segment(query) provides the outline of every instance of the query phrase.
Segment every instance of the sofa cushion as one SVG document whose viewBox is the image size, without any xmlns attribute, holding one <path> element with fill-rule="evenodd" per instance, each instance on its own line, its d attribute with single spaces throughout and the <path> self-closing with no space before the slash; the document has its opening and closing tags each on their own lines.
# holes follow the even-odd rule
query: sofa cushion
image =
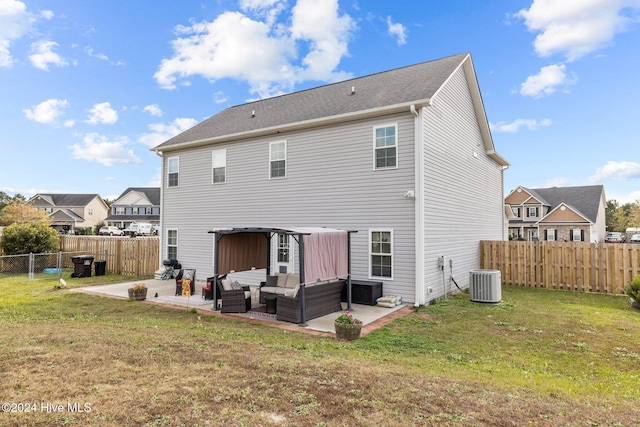
<svg viewBox="0 0 640 427">
<path fill-rule="evenodd" d="M 289 297 L 296 298 L 297 295 L 300 288 L 300 284 L 298 284 L 293 288 L 288 288 L 284 289 L 284 295 Z"/>
<path fill-rule="evenodd" d="M 227 291 L 232 290 L 232 280 L 227 278 L 226 278 L 221 281 L 223 288 L 223 289 Z"/>
<path fill-rule="evenodd" d="M 277 281 L 277 285 L 275 286 L 281 287 L 285 287 L 287 281 L 288 275 L 289 274 L 277 273 L 276 272 Z"/>
<path fill-rule="evenodd" d="M 261 289 L 261 293 L 265 294 L 272 293 L 270 294 L 280 295 L 284 295 L 285 293 L 288 289 L 283 287 L 262 287 Z"/>
<path fill-rule="evenodd" d="M 287 277 L 285 287 L 291 289 L 295 288 L 300 282 L 300 276 L 295 274 L 294 274 L 289 273 Z"/>
</svg>

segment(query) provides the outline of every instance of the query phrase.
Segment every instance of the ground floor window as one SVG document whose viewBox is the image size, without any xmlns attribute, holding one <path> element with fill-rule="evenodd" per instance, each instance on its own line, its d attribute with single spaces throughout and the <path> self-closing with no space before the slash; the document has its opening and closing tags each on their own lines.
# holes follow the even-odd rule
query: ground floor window
<svg viewBox="0 0 640 427">
<path fill-rule="evenodd" d="M 549 229 L 545 231 L 546 239 L 548 241 L 555 241 L 556 239 L 556 234 L 555 229 Z"/>
<path fill-rule="evenodd" d="M 178 230 L 173 229 L 173 230 L 169 229 L 171 230 L 167 230 L 167 259 L 178 259 Z"/>
<path fill-rule="evenodd" d="M 393 257 L 392 230 L 370 230 L 370 273 L 371 277 L 388 278 L 393 278 Z"/>
</svg>

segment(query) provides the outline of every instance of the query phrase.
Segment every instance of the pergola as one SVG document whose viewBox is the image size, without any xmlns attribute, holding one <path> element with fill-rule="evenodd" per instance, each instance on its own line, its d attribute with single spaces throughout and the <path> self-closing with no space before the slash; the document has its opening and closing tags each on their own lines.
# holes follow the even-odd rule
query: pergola
<svg viewBox="0 0 640 427">
<path fill-rule="evenodd" d="M 351 310 L 351 233 L 357 232 L 321 227 L 301 227 L 281 228 L 259 227 L 236 227 L 209 231 L 215 237 L 214 256 L 214 272 L 216 276 L 227 274 L 233 271 L 245 271 L 255 269 L 266 269 L 267 275 L 271 275 L 271 239 L 278 234 L 291 235 L 298 245 L 298 273 L 300 277 L 300 291 L 302 320 L 301 325 L 305 327 L 305 284 L 329 278 L 340 277 L 347 277 L 347 307 Z M 217 308 L 217 286 L 213 286 L 214 312 Z"/>
</svg>

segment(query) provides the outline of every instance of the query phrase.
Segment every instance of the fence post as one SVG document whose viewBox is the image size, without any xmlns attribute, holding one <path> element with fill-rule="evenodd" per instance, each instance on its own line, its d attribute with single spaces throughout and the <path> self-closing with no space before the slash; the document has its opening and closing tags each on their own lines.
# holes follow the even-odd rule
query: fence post
<svg viewBox="0 0 640 427">
<path fill-rule="evenodd" d="M 58 279 L 60 279 L 62 275 L 62 253 L 60 250 L 57 255 L 56 267 L 58 270 Z"/>
<path fill-rule="evenodd" d="M 34 279 L 34 254 L 32 253 L 29 254 L 28 269 L 28 280 L 31 281 Z"/>
</svg>

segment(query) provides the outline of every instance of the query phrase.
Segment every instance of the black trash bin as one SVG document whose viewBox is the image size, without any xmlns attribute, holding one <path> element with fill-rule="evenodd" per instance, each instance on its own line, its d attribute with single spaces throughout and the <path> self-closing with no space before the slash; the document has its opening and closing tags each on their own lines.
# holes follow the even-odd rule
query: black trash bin
<svg viewBox="0 0 640 427">
<path fill-rule="evenodd" d="M 105 275 L 106 271 L 106 260 L 99 260 L 94 262 L 95 266 L 95 276 L 100 276 Z"/>
<path fill-rule="evenodd" d="M 74 273 L 72 273 L 71 277 L 91 277 L 92 267 L 94 256 L 90 255 L 83 255 L 71 257 L 72 261 L 74 264 Z"/>
</svg>

